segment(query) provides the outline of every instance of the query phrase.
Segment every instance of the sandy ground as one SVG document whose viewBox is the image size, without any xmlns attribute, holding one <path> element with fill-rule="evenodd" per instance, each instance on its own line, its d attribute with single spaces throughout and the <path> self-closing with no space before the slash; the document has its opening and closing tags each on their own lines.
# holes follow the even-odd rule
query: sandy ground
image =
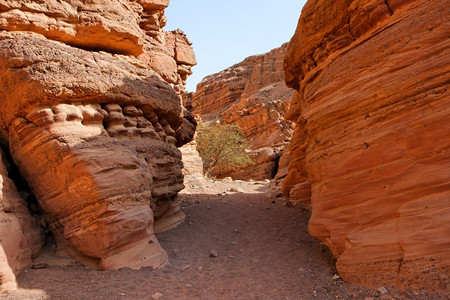
<svg viewBox="0 0 450 300">
<path fill-rule="evenodd" d="M 346 283 L 337 278 L 332 257 L 328 249 L 307 233 L 307 223 L 311 212 L 306 208 L 289 206 L 278 192 L 269 188 L 267 183 L 221 182 L 191 178 L 180 197 L 181 205 L 187 216 L 186 221 L 176 229 L 156 235 L 169 255 L 170 264 L 160 269 L 144 268 L 138 271 L 127 269 L 111 271 L 98 271 L 89 269 L 74 262 L 55 258 L 51 245 L 36 262 L 47 262 L 50 267 L 43 269 L 27 269 L 17 277 L 20 289 L 14 292 L 0 294 L 0 299 L 366 299 L 449 299 L 444 295 L 430 295 L 413 291 L 403 292 L 390 290 L 385 294 L 359 286 Z M 218 257 L 210 257 L 212 249 L 217 253 Z"/>
</svg>

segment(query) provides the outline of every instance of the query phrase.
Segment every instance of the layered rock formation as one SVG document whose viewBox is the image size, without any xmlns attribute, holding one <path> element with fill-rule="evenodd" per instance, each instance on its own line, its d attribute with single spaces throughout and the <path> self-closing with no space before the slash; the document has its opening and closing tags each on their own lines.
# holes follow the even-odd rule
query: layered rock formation
<svg viewBox="0 0 450 300">
<path fill-rule="evenodd" d="M 289 45 L 285 61 L 285 76 L 287 84 L 296 90 L 288 117 L 297 124 L 291 145 L 292 160 L 288 177 L 284 183 L 285 192 L 289 192 L 293 201 L 305 201 L 308 194 L 312 194 L 312 216 L 308 230 L 330 247 L 337 259 L 337 269 L 344 280 L 376 287 L 382 285 L 408 289 L 413 288 L 448 291 L 448 279 L 450 275 L 450 106 L 449 78 L 450 60 L 449 18 L 450 8 L 447 1 L 437 0 L 388 1 L 372 0 L 334 1 L 310 0 L 303 9 L 297 30 Z"/>
<path fill-rule="evenodd" d="M 175 204 L 175 197 L 183 187 L 181 154 L 177 147 L 193 138 L 196 122 L 192 115 L 182 108 L 180 96 L 184 90 L 184 82 L 196 60 L 188 41 L 181 31 L 166 33 L 162 29 L 165 23 L 164 9 L 170 1 L 154 0 L 125 1 L 2 1 L 0 7 L 0 56 L 0 123 L 2 140 L 8 143 L 14 161 L 36 197 L 49 227 L 55 236 L 59 253 L 74 256 L 84 263 L 95 268 L 108 269 L 124 267 L 161 266 L 167 262 L 167 256 L 154 236 L 154 232 L 172 228 L 184 219 L 184 215 Z"/>
<path fill-rule="evenodd" d="M 266 54 L 249 57 L 242 62 L 216 74 L 208 76 L 197 86 L 197 90 L 189 101 L 192 111 L 206 120 L 212 120 L 219 119 L 222 124 L 231 124 L 238 125 L 241 129 L 249 143 L 252 150 L 249 154 L 257 164 L 241 171 L 234 171 L 222 170 L 214 174 L 217 178 L 230 176 L 236 179 L 262 179 L 273 178 L 277 170 L 277 163 L 285 144 L 289 141 L 292 131 L 290 122 L 285 121 L 283 117 L 288 109 L 289 101 L 293 92 L 285 86 L 282 65 L 283 58 L 287 48 L 287 43 L 280 48 L 273 50 Z"/>
<path fill-rule="evenodd" d="M 163 11 L 169 5 L 169 0 L 120 0 L 116 1 L 104 0 L 90 1 L 86 0 L 56 1 L 58 0 L 40 1 L 15 0 L 0 2 L 0 29 L 10 31 L 29 31 L 41 34 L 51 40 L 59 41 L 76 48 L 92 51 L 101 51 L 138 57 L 147 67 L 153 70 L 163 77 L 165 81 L 170 82 L 179 93 L 183 93 L 186 79 L 191 73 L 191 67 L 196 64 L 195 56 L 190 46 L 191 44 L 183 32 L 179 30 L 172 32 L 166 32 L 162 29 L 167 21 Z"/>
</svg>

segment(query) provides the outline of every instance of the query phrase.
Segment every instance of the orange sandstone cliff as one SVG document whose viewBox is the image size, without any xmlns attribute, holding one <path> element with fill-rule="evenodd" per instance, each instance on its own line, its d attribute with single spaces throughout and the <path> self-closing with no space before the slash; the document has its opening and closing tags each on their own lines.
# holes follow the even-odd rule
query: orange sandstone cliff
<svg viewBox="0 0 450 300">
<path fill-rule="evenodd" d="M 218 177 L 230 176 L 236 179 L 254 179 L 258 180 L 273 178 L 277 172 L 278 162 L 284 147 L 291 137 L 292 132 L 291 123 L 284 119 L 293 92 L 285 86 L 282 64 L 287 45 L 286 44 L 263 55 L 258 55 L 247 58 L 242 62 L 220 72 L 206 77 L 198 84 L 196 92 L 192 96 L 188 104 L 191 108 L 193 113 L 198 114 L 205 120 L 220 120 L 220 124 L 233 124 L 239 126 L 250 145 L 249 155 L 257 164 L 239 171 L 222 170 L 214 175 Z"/>
<path fill-rule="evenodd" d="M 312 214 L 308 231 L 326 244 L 337 258 L 337 269 L 343 279 L 377 288 L 382 285 L 400 288 L 413 288 L 448 291 L 448 279 L 450 275 L 450 70 L 450 7 L 447 0 L 426 1 L 422 0 L 361 0 L 339 1 L 310 0 L 303 9 L 296 33 L 289 44 L 284 63 L 286 83 L 296 91 L 287 117 L 297 124 L 290 147 L 291 161 L 288 176 L 283 183 L 284 192 L 290 194 L 292 201 L 311 201 Z"/>
<path fill-rule="evenodd" d="M 183 187 L 181 152 L 176 148 L 192 139 L 196 124 L 194 117 L 182 107 L 180 97 L 184 92 L 184 83 L 196 62 L 190 43 L 181 31 L 165 32 L 162 28 L 167 20 L 163 13 L 169 0 L 31 1 L 17 1 L 0 2 L 0 136 L 43 211 L 46 226 L 52 231 L 60 254 L 73 256 L 85 264 L 96 268 L 109 269 L 124 267 L 137 268 L 145 266 L 159 267 L 167 262 L 167 256 L 155 237 L 153 232 L 172 228 L 184 219 L 184 215 L 176 205 L 176 195 Z M 29 237 L 29 231 L 24 230 L 25 237 L 1 237 L 0 279 L 5 273 L 11 283 L 11 272 L 16 273 L 30 262 L 31 255 L 39 250 L 40 243 Z M 1 166 L 4 192 L 0 198 L 0 230 L 9 224 L 18 230 L 34 223 L 27 220 L 25 207 Z M 3 259 L 3 254 L 25 247 L 23 257 Z"/>
</svg>

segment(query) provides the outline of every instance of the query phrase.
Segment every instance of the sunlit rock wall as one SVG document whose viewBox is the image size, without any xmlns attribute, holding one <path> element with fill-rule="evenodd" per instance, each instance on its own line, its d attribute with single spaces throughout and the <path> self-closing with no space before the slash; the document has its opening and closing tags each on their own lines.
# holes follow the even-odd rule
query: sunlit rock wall
<svg viewBox="0 0 450 300">
<path fill-rule="evenodd" d="M 449 80 L 450 60 L 450 8 L 448 1 L 402 0 L 338 1 L 309 0 L 303 9 L 296 33 L 289 44 L 285 60 L 285 76 L 287 84 L 296 91 L 287 117 L 297 124 L 290 147 L 291 159 L 289 174 L 284 183 L 284 191 L 291 194 L 291 200 L 306 202 L 311 194 L 312 216 L 309 225 L 309 232 L 330 247 L 337 260 L 337 268 L 342 279 L 378 288 L 382 285 L 408 289 L 413 288 L 448 291 L 448 278 L 450 271 L 450 104 Z"/>
<path fill-rule="evenodd" d="M 184 219 L 184 215 L 176 205 L 176 195 L 183 187 L 181 154 L 177 147 L 191 140 L 195 130 L 196 122 L 192 115 L 182 108 L 180 95 L 184 94 L 184 83 L 196 62 L 190 43 L 181 31 L 166 32 L 162 29 L 166 22 L 164 11 L 169 1 L 107 1 L 80 1 L 4 1 L 0 3 L 0 71 L 0 122 L 2 143 L 9 145 L 11 155 L 43 211 L 46 224 L 54 234 L 60 255 L 71 255 L 87 265 L 102 269 L 126 267 L 137 268 L 144 266 L 158 267 L 167 263 L 167 256 L 154 235 L 154 230 L 166 230 L 174 227 Z M 13 270 L 19 270 L 22 266 L 9 261 Z"/>
</svg>

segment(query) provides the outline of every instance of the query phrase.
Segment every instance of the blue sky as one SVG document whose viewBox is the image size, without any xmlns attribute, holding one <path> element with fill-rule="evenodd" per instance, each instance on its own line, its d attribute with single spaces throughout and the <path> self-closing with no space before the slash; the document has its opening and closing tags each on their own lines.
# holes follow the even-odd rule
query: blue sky
<svg viewBox="0 0 450 300">
<path fill-rule="evenodd" d="M 195 91 L 195 86 L 206 76 L 220 71 L 241 61 L 249 56 L 264 53 L 276 48 L 289 41 L 295 31 L 302 7 L 307 0 L 219 0 L 171 0 L 166 12 L 168 20 L 165 30 L 170 31 L 179 28 L 185 32 L 192 43 L 197 59 L 198 65 L 193 68 L 194 74 L 189 77 L 187 84 L 187 91 Z"/>
</svg>

